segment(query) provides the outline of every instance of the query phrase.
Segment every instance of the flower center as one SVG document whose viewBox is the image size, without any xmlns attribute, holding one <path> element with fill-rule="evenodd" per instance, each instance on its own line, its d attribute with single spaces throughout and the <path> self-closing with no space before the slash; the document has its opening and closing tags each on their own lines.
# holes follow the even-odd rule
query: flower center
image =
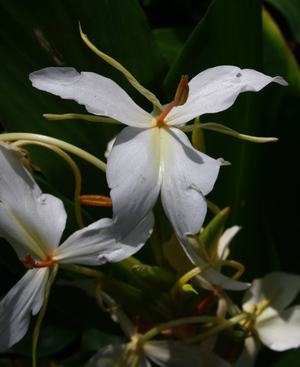
<svg viewBox="0 0 300 367">
<path fill-rule="evenodd" d="M 174 100 L 168 105 L 156 119 L 156 123 L 155 127 L 156 127 L 160 128 L 164 126 L 168 126 L 164 121 L 164 120 L 169 113 L 173 108 L 177 106 L 181 106 L 185 104 L 188 98 L 189 92 L 188 79 L 188 75 L 183 75 L 177 88 L 177 89 Z"/>
<path fill-rule="evenodd" d="M 52 255 L 40 263 L 36 263 L 34 259 L 31 255 L 32 254 L 27 254 L 23 260 L 23 265 L 28 268 L 31 269 L 36 268 L 51 267 L 55 263 L 53 259 L 52 260 Z"/>
</svg>

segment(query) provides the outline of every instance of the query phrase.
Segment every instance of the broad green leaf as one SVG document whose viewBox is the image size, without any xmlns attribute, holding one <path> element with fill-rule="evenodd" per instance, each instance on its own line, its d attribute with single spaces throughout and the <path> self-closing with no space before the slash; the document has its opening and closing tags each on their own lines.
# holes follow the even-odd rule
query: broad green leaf
<svg viewBox="0 0 300 367">
<path fill-rule="evenodd" d="M 121 338 L 107 333 L 105 333 L 95 328 L 91 327 L 86 329 L 82 336 L 82 340 L 81 347 L 82 350 L 92 350 L 97 351 L 107 345 L 121 343 Z"/>
<path fill-rule="evenodd" d="M 165 28 L 161 29 L 157 29 L 153 31 L 154 37 L 160 49 L 162 54 L 164 55 L 168 62 L 171 67 L 172 65 L 180 53 L 185 42 L 192 32 L 192 28 Z"/>
<path fill-rule="evenodd" d="M 2 20 L 0 34 L 1 39 L 0 48 L 1 55 L 0 66 L 0 87 L 3 93 L 0 103 L 0 120 L 8 132 L 19 131 L 39 133 L 62 139 L 81 148 L 102 159 L 108 141 L 122 128 L 83 121 L 63 121 L 49 122 L 42 117 L 42 113 L 66 113 L 70 112 L 85 113 L 85 109 L 73 102 L 33 89 L 27 75 L 31 72 L 49 66 L 58 66 L 57 59 L 64 66 L 73 66 L 79 71 L 93 71 L 113 79 L 129 92 L 133 99 L 151 111 L 152 105 L 132 87 L 121 73 L 95 55 L 82 41 L 79 34 L 78 21 L 80 19 L 83 30 L 97 47 L 124 65 L 146 87 L 156 92 L 159 90 L 157 81 L 162 80 L 167 70 L 167 65 L 157 46 L 144 14 L 135 0 L 116 0 L 99 2 L 95 0 L 91 1 L 48 1 L 41 3 L 36 0 L 17 2 L 14 7 L 8 0 L 1 0 L 0 7 Z M 42 148 L 30 148 L 34 163 L 40 167 L 47 180 L 66 197 L 71 198 L 70 188 L 73 184 L 72 174 L 56 155 Z M 83 193 L 88 194 L 109 194 L 104 173 L 76 157 L 83 176 Z M 103 211 L 98 210 L 100 218 Z"/>
<path fill-rule="evenodd" d="M 68 325 L 68 328 L 62 327 L 58 325 L 53 326 L 44 324 L 41 328 L 38 344 L 37 353 L 37 357 L 44 357 L 49 356 L 58 352 L 62 350 L 76 339 L 79 335 L 79 331 L 72 329 Z M 23 339 L 18 343 L 11 348 L 10 347 L 10 352 L 20 354 L 24 356 L 31 357 L 32 349 L 31 347 L 32 341 L 30 337 L 28 337 Z"/>
<path fill-rule="evenodd" d="M 292 32 L 295 39 L 300 43 L 300 28 L 299 24 L 300 14 L 300 2 L 297 0 L 267 0 L 266 2 L 270 4 L 276 8 L 286 19 L 290 27 Z"/>
<path fill-rule="evenodd" d="M 170 99 L 173 98 L 181 74 L 188 74 L 191 78 L 206 69 L 214 66 L 227 64 L 241 67 L 262 70 L 261 2 L 250 0 L 243 1 L 235 0 L 228 2 L 220 0 L 214 0 L 210 6 L 205 16 L 192 33 L 172 67 L 164 82 L 164 88 Z M 232 166 L 222 168 L 214 189 L 208 198 L 220 207 L 230 206 L 231 210 L 227 225 L 242 225 L 243 228 L 239 236 L 240 242 L 231 244 L 232 258 L 246 264 L 246 270 L 245 279 L 251 280 L 254 274 L 262 274 L 263 265 L 260 255 L 260 248 L 257 231 L 258 222 L 257 212 L 261 151 L 261 147 L 252 143 L 244 142 L 216 133 L 204 131 L 207 154 L 215 158 L 222 157 L 231 162 Z M 244 134 L 259 135 L 260 123 L 258 116 L 261 103 L 261 96 L 248 93 L 240 96 L 233 106 L 228 110 L 220 113 L 201 116 L 200 122 L 218 122 Z M 253 251 L 256 255 L 256 266 L 251 268 L 247 266 L 253 257 Z M 277 86 L 272 86 L 268 88 L 280 88 Z"/>
</svg>

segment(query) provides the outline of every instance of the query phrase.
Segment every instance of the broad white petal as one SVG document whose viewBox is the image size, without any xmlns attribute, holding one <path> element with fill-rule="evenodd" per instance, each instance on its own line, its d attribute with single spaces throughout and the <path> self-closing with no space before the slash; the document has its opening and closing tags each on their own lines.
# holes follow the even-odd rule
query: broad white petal
<svg viewBox="0 0 300 367">
<path fill-rule="evenodd" d="M 195 76 L 189 83 L 189 96 L 187 102 L 182 106 L 174 107 L 164 121 L 170 125 L 176 125 L 188 122 L 198 116 L 208 113 L 216 113 L 227 109 L 233 104 L 240 93 L 248 91 L 259 91 L 271 82 L 275 82 L 282 85 L 287 85 L 283 78 L 279 77 L 273 78 L 257 71 L 250 69 L 241 69 L 235 66 L 220 66 L 208 69 Z"/>
<path fill-rule="evenodd" d="M 256 323 L 256 327 L 258 334 L 259 338 L 262 342 L 264 344 L 273 350 L 282 351 L 293 348 L 298 348 L 300 345 L 300 306 L 294 306 L 280 313 L 276 316 L 262 322 L 258 319 Z"/>
<path fill-rule="evenodd" d="M 72 235 L 60 246 L 56 250 L 52 260 L 63 263 L 81 264 L 94 266 L 103 264 L 107 262 L 118 262 L 130 256 L 139 250 L 145 243 L 152 233 L 154 222 L 154 217 L 151 211 L 126 237 L 119 241 L 117 241 L 111 229 L 113 223 L 111 219 L 105 218 L 98 221 L 85 228 L 77 231 Z"/>
<path fill-rule="evenodd" d="M 160 139 L 162 162 L 162 177 L 163 175 L 161 194 L 162 203 L 165 211 L 173 227 L 181 242 L 187 247 L 186 234 L 195 234 L 199 232 L 205 218 L 207 209 L 205 197 L 212 189 L 217 178 L 221 163 L 194 149 L 185 134 L 177 128 L 160 128 Z"/>
<path fill-rule="evenodd" d="M 34 315 L 38 313 L 42 305 L 44 298 L 44 294 L 49 272 L 49 268 L 42 268 L 29 270 L 21 279 L 7 294 L 2 301 L 0 312 L 0 352 L 7 349 L 22 339 L 27 332 L 30 320 L 30 312 Z"/>
<path fill-rule="evenodd" d="M 229 254 L 228 246 L 233 238 L 241 229 L 241 227 L 235 225 L 235 226 L 232 227 L 225 230 L 223 234 L 221 236 L 218 243 L 217 252 L 216 256 L 217 255 L 216 259 L 221 259 L 225 260 Z"/>
<path fill-rule="evenodd" d="M 38 186 L 30 174 L 23 166 L 15 155 L 0 144 L 0 165 L 1 169 L 0 182 L 0 236 L 6 238 L 8 242 L 12 245 L 21 261 L 29 252 L 35 259 L 43 260 L 57 247 L 65 226 L 66 218 L 66 213 L 61 200 L 51 195 L 43 194 Z"/>
<path fill-rule="evenodd" d="M 269 307 L 264 310 L 260 317 L 262 318 L 264 312 L 269 312 L 269 309 L 273 309 L 274 312 L 283 310 L 287 306 L 291 303 L 298 293 L 300 289 L 300 276 L 286 273 L 282 272 L 275 272 L 268 274 L 262 279 L 257 279 L 252 282 L 252 286 L 246 291 L 243 300 L 243 308 L 244 310 L 253 305 L 258 305 L 276 294 L 276 292 L 279 292 L 276 297 L 271 303 Z"/>
<path fill-rule="evenodd" d="M 159 141 L 158 128 L 146 129 L 140 129 L 128 127 L 123 130 L 117 138 L 113 148 L 108 158 L 107 169 L 107 179 L 109 187 L 112 189 L 110 194 L 113 202 L 113 213 L 114 225 L 113 230 L 118 239 L 126 237 L 153 207 L 156 201 L 160 190 L 161 182 Z"/>
<path fill-rule="evenodd" d="M 259 342 L 254 337 L 250 337 L 245 340 L 243 351 L 234 365 L 234 367 L 253 367 L 255 363 L 257 355 L 259 351 Z"/>
<path fill-rule="evenodd" d="M 50 67 L 31 73 L 29 76 L 33 86 L 38 89 L 57 95 L 64 99 L 72 99 L 85 106 L 88 112 L 97 115 L 110 117 L 130 126 L 139 127 L 151 126 L 152 116 L 139 107 L 128 95 L 127 93 L 112 80 L 91 72 L 85 72 L 79 73 L 73 68 L 60 68 Z"/>
<path fill-rule="evenodd" d="M 144 350 L 147 357 L 158 365 L 164 367 L 197 367 L 199 363 L 200 359 L 200 349 L 198 345 L 193 344 L 189 344 L 175 341 L 150 341 L 144 344 Z"/>
</svg>

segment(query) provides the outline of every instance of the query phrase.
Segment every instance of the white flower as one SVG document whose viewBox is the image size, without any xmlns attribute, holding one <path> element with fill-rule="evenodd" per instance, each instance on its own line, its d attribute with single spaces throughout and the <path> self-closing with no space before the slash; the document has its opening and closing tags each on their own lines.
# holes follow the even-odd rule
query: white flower
<svg viewBox="0 0 300 367">
<path fill-rule="evenodd" d="M 112 220 L 107 218 L 102 219 L 79 231 L 70 236 L 62 245 L 58 247 L 66 222 L 66 214 L 62 201 L 51 195 L 43 194 L 38 186 L 12 150 L 4 144 L 0 144 L 0 237 L 4 237 L 12 246 L 21 261 L 30 253 L 30 263 L 33 269 L 28 270 L 21 280 L 15 285 L 3 299 L 0 310 L 0 351 L 5 350 L 20 340 L 27 331 L 30 319 L 30 312 L 34 315 L 38 313 L 43 303 L 46 284 L 49 276 L 49 268 L 55 263 L 70 263 L 90 265 L 100 265 L 108 261 L 113 262 L 120 261 L 134 253 L 142 246 L 151 234 L 154 220 L 152 213 L 148 216 L 123 240 L 117 242 L 111 230 Z"/>
<path fill-rule="evenodd" d="M 110 188 L 114 214 L 114 231 L 119 239 L 128 234 L 153 207 L 160 192 L 164 210 L 182 243 L 187 247 L 186 234 L 198 234 L 206 214 L 206 203 L 204 198 L 213 188 L 221 163 L 194 149 L 185 134 L 174 126 L 181 126 L 201 114 L 220 112 L 230 107 L 241 92 L 260 90 L 272 81 L 284 85 L 288 84 L 280 77 L 272 78 L 261 73 L 250 69 L 242 69 L 232 66 L 220 66 L 203 71 L 189 82 L 189 95 L 186 103 L 181 106 L 173 107 L 173 101 L 160 115 L 155 108 L 154 116 L 143 110 L 115 83 L 111 80 L 96 74 L 88 72 L 77 73 L 74 68 L 48 68 L 29 74 L 34 87 L 60 96 L 66 99 L 73 99 L 84 105 L 89 112 L 98 115 L 111 117 L 129 126 L 123 130 L 117 138 L 108 160 L 107 169 L 107 180 Z"/>
<path fill-rule="evenodd" d="M 195 267 L 204 265 L 207 261 L 203 253 L 196 240 L 193 238 L 188 237 L 188 241 L 191 252 L 188 254 L 182 247 L 176 236 L 173 236 L 170 241 L 163 245 L 164 255 L 170 263 L 172 267 L 182 275 L 186 273 Z M 225 289 L 236 290 L 244 290 L 248 288 L 249 284 L 232 279 L 222 274 L 218 265 L 217 269 L 211 268 L 202 271 L 201 274 L 194 276 L 193 280 L 199 287 L 209 290 L 214 291 L 214 286 L 219 286 Z M 224 231 L 219 240 L 214 257 L 209 260 L 213 264 L 221 260 L 225 260 L 229 254 L 229 244 L 233 238 L 242 227 L 234 226 Z"/>
<path fill-rule="evenodd" d="M 143 346 L 142 351 L 136 349 L 136 345 L 141 335 L 137 333 L 132 323 L 123 311 L 119 310 L 110 312 L 112 319 L 119 324 L 125 334 L 131 341 L 126 344 L 116 344 L 107 346 L 98 351 L 98 353 L 89 360 L 85 367 L 115 367 L 122 359 L 121 367 L 132 367 L 132 362 L 141 352 L 141 358 L 137 367 L 151 367 L 149 360 L 155 362 L 158 366 L 167 367 L 198 367 L 201 356 L 201 352 L 199 346 L 194 344 L 189 344 L 177 341 L 158 340 L 154 341 L 147 341 Z M 117 306 L 116 302 L 106 294 L 102 292 L 103 299 L 110 308 Z"/>
<path fill-rule="evenodd" d="M 240 367 L 249 367 L 254 365 L 255 359 L 259 349 L 258 339 L 269 348 L 276 351 L 283 351 L 293 348 L 298 348 L 300 345 L 300 305 L 295 306 L 285 309 L 294 299 L 300 290 L 300 276 L 281 272 L 275 272 L 267 275 L 263 278 L 254 280 L 251 287 L 245 293 L 243 300 L 243 310 L 257 313 L 256 319 L 250 320 L 244 325 L 253 333 L 253 337 L 246 339 L 244 349 L 235 366 Z"/>
</svg>

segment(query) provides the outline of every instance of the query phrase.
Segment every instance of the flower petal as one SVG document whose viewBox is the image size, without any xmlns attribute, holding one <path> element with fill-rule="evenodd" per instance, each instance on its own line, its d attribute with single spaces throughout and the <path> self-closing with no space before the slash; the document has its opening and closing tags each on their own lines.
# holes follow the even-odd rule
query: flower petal
<svg viewBox="0 0 300 367">
<path fill-rule="evenodd" d="M 261 279 L 257 279 L 252 282 L 252 286 L 246 291 L 243 300 L 243 308 L 244 310 L 253 305 L 258 305 L 264 302 L 268 299 L 273 296 L 279 291 L 275 299 L 271 302 L 270 306 L 265 309 L 259 317 L 261 320 L 267 315 L 263 313 L 268 313 L 268 317 L 270 317 L 269 310 L 276 314 L 277 312 L 282 310 L 291 303 L 298 293 L 300 289 L 300 276 L 286 273 L 282 272 L 274 272 L 267 275 Z"/>
<path fill-rule="evenodd" d="M 66 220 L 66 214 L 61 200 L 51 195 L 43 194 L 37 184 L 29 173 L 23 166 L 13 152 L 0 145 L 0 165 L 1 169 L 0 184 L 0 236 L 6 238 L 8 242 L 12 245 L 21 261 L 29 252 L 36 260 L 38 259 L 42 261 L 57 247 L 65 226 Z"/>
<path fill-rule="evenodd" d="M 147 357 L 160 366 L 165 367 L 197 367 L 199 363 L 200 359 L 200 349 L 198 345 L 193 344 L 189 344 L 175 341 L 150 341 L 144 344 L 144 350 Z"/>
<path fill-rule="evenodd" d="M 300 345 L 300 306 L 294 306 L 282 312 L 276 316 L 262 322 L 257 321 L 256 326 L 259 338 L 262 342 L 264 344 L 273 350 L 282 351 L 293 348 L 298 348 Z"/>
<path fill-rule="evenodd" d="M 220 66 L 208 69 L 200 73 L 189 82 L 189 96 L 187 101 L 184 105 L 173 108 L 167 116 L 165 122 L 169 125 L 176 125 L 188 122 L 198 116 L 208 113 L 216 113 L 227 109 L 233 104 L 240 93 L 248 91 L 259 91 L 271 82 L 275 82 L 282 85 L 287 85 L 284 79 L 280 77 L 273 78 L 257 71 L 250 69 L 241 69 L 235 66 Z"/>
<path fill-rule="evenodd" d="M 214 269 L 207 269 L 207 270 L 202 271 L 201 276 L 208 280 L 208 281 L 214 285 L 216 285 L 220 286 L 225 289 L 238 291 L 242 290 L 246 290 L 250 285 L 249 283 L 245 283 L 240 281 L 234 280 L 224 275 L 218 271 Z M 197 278 L 197 276 L 195 276 L 195 281 Z"/>
<path fill-rule="evenodd" d="M 107 178 L 108 184 L 111 189 L 111 196 L 113 204 L 113 213 L 114 225 L 113 230 L 118 239 L 126 237 L 132 230 L 145 216 L 153 207 L 157 199 L 160 189 L 161 182 L 160 165 L 159 137 L 157 128 L 149 129 L 140 129 L 127 127 L 123 130 L 118 137 L 108 158 L 107 169 Z"/>
<path fill-rule="evenodd" d="M 165 211 L 173 227 L 181 242 L 187 247 L 186 235 L 198 233 L 203 223 L 207 209 L 206 202 L 204 196 L 208 194 L 212 189 L 219 172 L 220 162 L 194 149 L 185 134 L 177 128 L 160 128 L 161 154 L 163 162 L 162 167 L 163 176 L 161 194 L 162 203 Z"/>
<path fill-rule="evenodd" d="M 236 226 L 226 229 L 219 239 L 216 256 L 215 260 L 224 260 L 228 257 L 229 253 L 229 251 L 228 247 L 231 241 L 236 234 L 240 231 L 242 227 Z"/>
<path fill-rule="evenodd" d="M 109 345 L 102 348 L 89 360 L 85 366 L 86 367 L 111 367 L 116 366 L 118 361 L 121 356 L 121 355 L 125 348 L 125 344 L 115 344 L 113 345 Z"/>
<path fill-rule="evenodd" d="M 151 211 L 133 230 L 129 235 L 117 242 L 115 236 L 111 231 L 112 223 L 112 219 L 105 218 L 98 221 L 85 228 L 77 231 L 72 235 L 60 246 L 56 250 L 52 260 L 63 263 L 81 264 L 94 266 L 103 264 L 106 262 L 118 262 L 132 255 L 140 249 L 151 235 L 154 223 L 154 217 Z"/>
<path fill-rule="evenodd" d="M 119 324 L 122 330 L 126 336 L 132 340 L 132 338 L 137 336 L 137 333 L 133 324 L 124 311 L 120 309 L 118 309 L 114 311 L 109 312 L 113 321 Z M 101 293 L 104 301 L 108 306 L 109 308 L 113 308 L 118 306 L 118 303 L 112 298 L 109 295 L 102 291 Z"/>
<path fill-rule="evenodd" d="M 259 351 L 259 343 L 256 339 L 255 337 L 250 337 L 245 340 L 243 351 L 234 365 L 234 367 L 253 367 L 255 363 L 256 358 Z"/>
<path fill-rule="evenodd" d="M 34 315 L 38 313 L 42 305 L 44 298 L 44 294 L 49 272 L 49 268 L 43 268 L 37 269 L 28 270 L 26 274 L 21 279 L 7 294 L 2 301 L 0 312 L 0 351 L 6 350 L 23 338 L 26 333 L 27 332 L 30 320 L 30 311 Z"/>
<path fill-rule="evenodd" d="M 58 68 L 50 67 L 31 73 L 29 76 L 33 86 L 41 90 L 46 91 L 59 96 L 64 99 L 72 99 L 85 106 L 88 112 L 97 115 L 111 117 L 127 125 L 137 127 L 151 126 L 152 116 L 137 105 L 133 101 L 124 90 L 120 87 L 112 80 L 91 72 L 85 72 L 79 73 L 73 68 Z"/>
<path fill-rule="evenodd" d="M 112 345 L 109 345 L 99 350 L 97 354 L 92 357 L 85 366 L 86 367 L 112 367 L 117 366 L 117 364 L 126 346 L 126 344 L 116 344 Z M 142 355 L 138 365 L 138 367 L 151 367 L 150 363 L 147 361 L 144 355 Z M 128 367 L 130 367 L 129 364 Z"/>
</svg>

